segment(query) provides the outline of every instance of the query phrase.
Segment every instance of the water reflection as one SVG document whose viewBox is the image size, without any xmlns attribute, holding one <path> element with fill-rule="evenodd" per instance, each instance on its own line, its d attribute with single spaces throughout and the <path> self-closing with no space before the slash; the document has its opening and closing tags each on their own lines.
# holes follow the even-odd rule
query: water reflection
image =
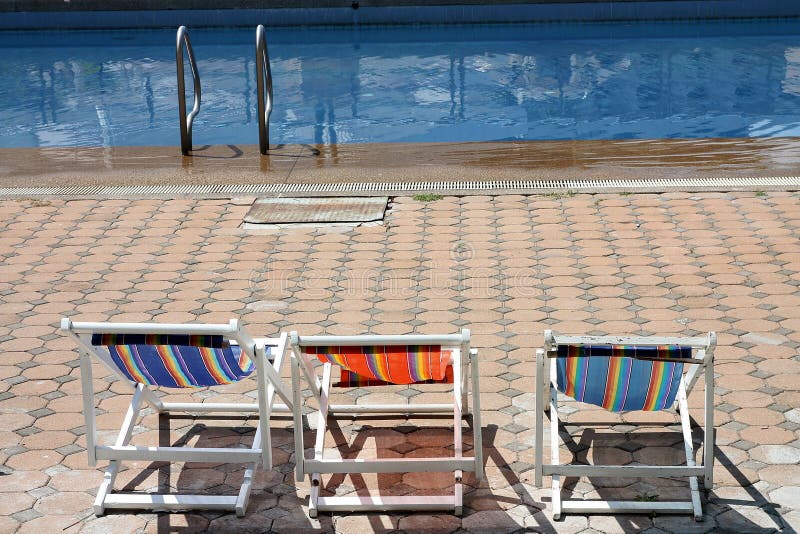
<svg viewBox="0 0 800 534">
<path fill-rule="evenodd" d="M 356 142 L 417 142 L 539 139 L 641 139 L 771 136 L 797 135 L 800 123 L 800 24 L 795 22 L 745 24 L 639 25 L 482 26 L 303 30 L 269 30 L 276 103 L 271 126 L 271 143 L 334 144 Z M 49 37 L 48 46 L 34 46 L 36 35 L 0 35 L 0 147 L 122 144 L 127 145 L 178 144 L 178 131 L 172 31 L 124 32 L 126 39 L 109 46 L 101 32 L 67 32 Z M 194 128 L 195 144 L 252 144 L 257 142 L 252 31 L 204 30 L 192 32 L 203 84 L 203 106 Z"/>
</svg>

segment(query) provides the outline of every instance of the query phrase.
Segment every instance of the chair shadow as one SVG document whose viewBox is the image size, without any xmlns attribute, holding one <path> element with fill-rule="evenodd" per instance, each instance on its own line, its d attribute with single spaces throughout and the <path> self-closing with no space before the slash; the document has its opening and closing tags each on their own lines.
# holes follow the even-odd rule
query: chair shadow
<svg viewBox="0 0 800 534">
<path fill-rule="evenodd" d="M 559 534 L 559 529 L 545 513 L 545 504 L 536 500 L 526 488 L 527 483 L 521 479 L 519 475 L 512 466 L 495 445 L 498 426 L 494 424 L 484 426 L 483 437 L 484 459 L 487 465 L 490 461 L 497 467 L 509 486 L 518 497 L 515 499 L 503 496 L 491 495 L 498 504 L 495 510 L 504 510 L 499 506 L 500 502 L 515 505 L 524 505 L 531 516 L 537 516 L 537 526 L 526 528 L 520 527 L 515 529 L 515 532 L 531 532 L 551 534 Z"/>
<path fill-rule="evenodd" d="M 402 425 L 398 427 L 372 426 L 366 423 L 372 420 L 405 422 L 411 419 L 404 416 L 368 416 L 360 415 L 356 420 L 357 430 L 353 431 L 354 439 L 349 444 L 345 431 L 339 422 L 350 417 L 333 415 L 328 418 L 328 431 L 339 445 L 338 449 L 343 459 L 354 459 L 366 451 L 374 451 L 376 458 L 387 459 L 391 458 L 414 457 L 414 453 L 426 450 L 448 451 L 437 455 L 446 458 L 451 456 L 454 450 L 453 429 L 447 425 L 418 427 Z M 383 495 L 400 495 L 413 494 L 414 490 L 438 489 L 444 492 L 453 486 L 436 488 L 408 486 L 403 480 L 405 473 L 377 473 L 377 489 Z M 369 496 L 369 485 L 361 474 L 333 474 L 323 488 L 328 494 L 333 495 L 336 489 L 345 484 L 345 479 L 350 478 L 354 483 L 356 494 Z M 469 455 L 472 450 L 472 433 L 463 432 L 463 455 Z M 429 421 L 438 419 L 452 423 L 452 416 L 426 415 L 425 419 Z M 464 484 L 475 478 L 471 472 L 464 472 Z M 374 441 L 374 447 L 366 447 L 369 440 Z M 429 477 L 432 473 L 423 473 Z M 404 487 L 396 488 L 401 483 Z"/>
<path fill-rule="evenodd" d="M 559 433 L 572 458 L 560 458 L 561 463 L 588 464 L 588 453 L 592 453 L 592 464 L 607 465 L 623 465 L 631 462 L 652 465 L 680 465 L 686 462 L 680 423 L 647 423 L 648 427 L 664 427 L 664 432 L 615 431 L 606 433 L 597 432 L 598 427 L 613 427 L 621 423 L 584 423 L 559 419 Z M 691 500 L 688 478 L 652 478 L 647 480 L 640 478 L 587 477 L 596 495 L 592 495 L 593 500 Z M 703 478 L 698 476 L 704 515 L 708 513 L 707 506 L 730 504 L 763 508 L 775 523 L 775 530 L 786 532 L 780 520 L 775 506 L 761 493 L 720 449 L 714 447 L 715 465 L 723 465 L 753 500 L 709 498 L 709 493 L 713 493 L 713 489 L 703 489 Z M 639 462 L 639 453 L 647 453 L 650 447 L 664 447 L 676 450 L 677 462 Z M 703 442 L 702 426 L 693 418 L 689 418 L 692 428 L 693 458 L 698 464 L 703 460 L 699 453 Z M 744 532 L 772 531 L 751 521 L 741 514 L 736 514 L 736 530 Z M 624 531 L 641 529 L 636 523 L 636 517 L 651 516 L 655 514 L 627 514 L 615 516 Z M 579 479 L 574 477 L 562 477 L 562 498 L 569 498 L 565 493 L 574 491 L 578 485 Z M 574 432 L 566 427 L 581 427 L 579 441 L 574 441 Z M 692 516 L 686 515 L 687 529 L 693 522 Z M 579 499 L 583 497 L 579 491 L 575 497 Z M 652 454 L 646 460 L 653 460 Z"/>
<path fill-rule="evenodd" d="M 385 415 L 376 416 L 360 415 L 356 418 L 344 415 L 328 417 L 327 430 L 343 459 L 371 457 L 382 459 L 409 457 L 451 457 L 454 450 L 454 434 L 451 415 L 427 414 L 423 417 L 413 417 Z M 455 479 L 452 472 L 413 472 L 409 473 L 353 473 L 328 475 L 321 480 L 321 494 L 325 496 L 352 493 L 360 496 L 453 495 Z M 465 508 L 469 506 L 469 494 L 474 492 L 478 484 L 473 472 L 464 471 L 462 479 Z M 472 417 L 468 417 L 468 428 L 462 426 L 463 454 L 468 457 L 473 451 Z M 379 517 L 370 514 L 369 520 L 374 532 L 384 531 L 385 526 Z M 441 420 L 442 424 L 426 424 L 419 427 L 412 422 L 421 418 L 427 422 Z M 393 426 L 372 426 L 369 421 L 398 422 Z M 357 428 L 349 429 L 341 422 L 352 421 Z M 308 432 L 307 439 L 315 440 L 316 430 Z M 404 516 L 414 511 L 403 511 Z M 326 449 L 331 452 L 331 445 Z"/>
<path fill-rule="evenodd" d="M 484 502 L 479 510 L 505 510 L 499 503 L 506 503 L 514 507 L 524 504 L 531 515 L 537 515 L 538 526 L 529 528 L 522 527 L 509 518 L 509 524 L 495 525 L 499 529 L 511 528 L 516 532 L 542 532 L 550 534 L 558 534 L 558 529 L 545 515 L 542 510 L 543 506 L 529 493 L 518 474 L 496 446 L 497 425 L 492 424 L 482 427 L 482 443 L 484 454 L 484 466 L 491 462 L 497 466 L 508 484 L 516 494 L 518 498 L 490 495 L 497 504 L 494 508 L 487 508 Z M 370 437 L 375 439 L 376 451 L 380 450 L 397 453 L 404 448 L 403 444 L 415 443 L 415 434 L 424 435 L 425 449 L 435 448 L 453 451 L 453 429 L 448 426 L 425 426 L 409 431 L 398 431 L 394 428 L 372 427 L 362 424 L 353 441 L 341 449 L 343 458 L 357 457 Z M 348 476 L 355 486 L 354 492 L 360 495 L 369 495 L 364 478 L 358 474 L 332 475 L 322 488 L 326 494 L 333 494 L 345 484 Z M 472 472 L 463 472 L 465 517 L 470 511 L 470 496 L 477 497 L 484 490 L 492 491 L 486 480 L 478 481 Z M 377 476 L 379 492 L 385 495 L 399 492 L 409 489 L 405 483 L 392 474 L 381 474 Z M 329 417 L 328 429 L 337 443 L 347 443 L 348 439 L 339 421 L 347 417 Z M 472 431 L 464 431 L 464 452 L 467 456 L 472 449 L 474 430 L 472 417 L 467 417 L 467 424 Z M 370 523 L 376 532 L 386 527 L 377 519 L 370 518 Z M 446 487 L 439 485 L 434 489 L 443 494 L 452 491 L 452 482 Z M 398 444 L 398 436 L 391 436 L 388 432 L 404 434 L 403 441 Z M 357 421 L 362 422 L 370 418 L 361 416 Z M 440 416 L 444 420 L 451 420 L 451 416 Z M 443 473 L 444 476 L 452 477 L 451 473 Z M 431 477 L 432 473 L 423 473 L 427 477 Z M 393 419 L 381 416 L 382 420 Z M 405 417 L 397 417 L 402 421 Z"/>
<path fill-rule="evenodd" d="M 158 446 L 183 447 L 251 447 L 255 436 L 257 418 L 253 415 L 208 415 L 198 416 L 176 413 L 163 413 L 158 416 Z M 147 466 L 139 468 L 139 473 L 118 489 L 125 491 L 141 491 L 150 488 L 141 488 L 153 475 L 157 474 L 156 492 L 185 494 L 204 493 L 210 495 L 238 495 L 246 464 L 193 463 L 177 467 L 168 462 L 151 462 Z M 157 532 L 198 532 L 208 528 L 207 521 L 221 515 L 233 515 L 233 512 L 226 512 L 199 510 L 183 512 L 180 526 L 173 524 L 173 513 L 157 512 Z M 279 498 L 281 494 L 273 494 L 269 485 L 259 487 L 258 477 L 263 468 L 258 466 L 254 474 L 252 488 L 248 506 L 248 514 L 262 502 Z M 273 428 L 273 470 L 281 480 L 287 472 L 291 478 L 293 470 L 284 468 L 289 461 L 289 453 L 285 453 L 285 459 L 276 458 L 276 434 L 280 434 L 280 429 Z M 191 424 L 178 439 L 171 440 L 171 429 L 175 421 L 181 427 Z M 290 420 L 290 416 L 272 414 L 273 423 L 282 419 Z M 291 435 L 281 437 L 280 441 L 291 442 Z M 211 426 L 215 422 L 224 423 L 219 426 Z"/>
</svg>

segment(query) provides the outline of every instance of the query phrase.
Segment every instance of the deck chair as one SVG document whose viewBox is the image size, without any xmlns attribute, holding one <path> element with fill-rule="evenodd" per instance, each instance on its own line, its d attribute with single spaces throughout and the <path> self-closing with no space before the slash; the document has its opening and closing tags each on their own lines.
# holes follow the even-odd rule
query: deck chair
<svg viewBox="0 0 800 534">
<path fill-rule="evenodd" d="M 552 476 L 552 495 L 553 517 L 558 520 L 563 513 L 692 513 L 696 521 L 703 519 L 697 477 L 704 476 L 704 490 L 710 490 L 713 483 L 714 426 L 713 421 L 714 406 L 713 393 L 714 386 L 713 353 L 717 337 L 712 331 L 703 337 L 680 338 L 664 337 L 565 336 L 546 330 L 544 336 L 544 348 L 537 351 L 535 454 L 535 484 L 541 488 L 543 474 Z M 620 465 L 561 465 L 559 459 L 559 441 L 558 396 L 559 392 L 580 402 L 593 404 L 614 411 L 679 409 L 686 460 L 686 465 L 665 466 Z M 645 501 L 560 500 L 560 476 L 592 477 L 689 477 L 691 501 Z M 691 432 L 687 396 L 702 373 L 705 379 L 704 450 L 702 466 L 696 465 Z M 543 417 L 548 408 L 550 413 L 551 463 L 543 463 Z M 555 360 L 548 373 L 546 367 L 551 358 Z M 549 407 L 545 395 L 549 391 Z"/>
<path fill-rule="evenodd" d="M 295 424 L 296 478 L 301 482 L 306 475 L 310 476 L 309 516 L 316 517 L 319 511 L 414 510 L 450 510 L 460 515 L 462 511 L 462 471 L 473 471 L 479 480 L 483 477 L 482 439 L 481 433 L 478 361 L 478 350 L 469 348 L 469 330 L 464 329 L 460 335 L 424 335 L 298 336 L 295 331 L 290 334 L 292 361 L 292 381 Z M 453 419 L 453 457 L 381 459 L 333 459 L 324 457 L 324 446 L 328 415 L 366 415 L 384 414 L 415 415 L 450 414 Z M 412 472 L 454 472 L 454 492 L 452 496 L 320 496 L 321 475 L 326 474 L 390 473 L 407 473 Z M 346 387 L 376 386 L 383 384 L 414 384 L 453 381 L 453 401 L 441 404 L 384 404 L 378 405 L 330 404 L 332 367 L 338 367 L 341 371 L 339 385 Z M 319 405 L 316 437 L 312 458 L 306 458 L 302 432 L 300 375 L 304 377 Z M 463 456 L 462 420 L 470 411 L 468 400 L 470 386 L 472 390 L 473 457 Z"/>
<path fill-rule="evenodd" d="M 258 463 L 271 469 L 271 443 L 269 421 L 271 412 L 291 412 L 291 393 L 278 376 L 284 357 L 286 337 L 252 339 L 236 319 L 226 324 L 171 324 L 74 322 L 64 317 L 60 329 L 76 340 L 79 348 L 87 448 L 90 466 L 95 466 L 98 460 L 109 461 L 92 509 L 98 517 L 108 508 L 168 510 L 202 509 L 235 511 L 238 516 L 244 516 L 251 489 L 253 475 Z M 158 413 L 185 412 L 193 414 L 226 412 L 259 414 L 258 424 L 252 446 L 248 448 L 213 448 L 158 446 L 130 446 L 133 429 L 143 409 L 143 401 Z M 247 465 L 239 492 L 236 496 L 113 492 L 114 482 L 123 461 L 236 463 Z M 95 393 L 93 383 L 91 357 L 95 357 L 109 368 L 116 378 L 130 384 L 133 396 L 114 445 L 99 445 L 95 417 Z M 257 403 L 162 402 L 153 387 L 180 388 L 219 387 L 246 379 L 254 370 L 257 380 Z M 275 393 L 286 403 L 274 404 Z"/>
</svg>

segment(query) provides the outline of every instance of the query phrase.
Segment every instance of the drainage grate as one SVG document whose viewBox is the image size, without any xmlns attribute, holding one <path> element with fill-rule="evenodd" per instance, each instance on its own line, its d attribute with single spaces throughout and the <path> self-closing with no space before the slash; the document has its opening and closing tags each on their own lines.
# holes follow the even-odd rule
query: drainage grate
<svg viewBox="0 0 800 534">
<path fill-rule="evenodd" d="M 451 182 L 367 183 L 353 183 L 205 185 L 134 186 L 38 187 L 0 188 L 0 198 L 69 197 L 129 198 L 134 197 L 180 197 L 225 198 L 250 195 L 269 196 L 363 196 L 412 194 L 426 192 L 457 194 L 540 193 L 563 192 L 568 191 L 592 193 L 613 192 L 655 192 L 680 191 L 781 189 L 795 190 L 800 189 L 800 177 L 747 177 L 723 178 L 668 178 L 662 179 L 542 180 Z"/>
<path fill-rule="evenodd" d="M 253 205 L 244 219 L 244 223 L 255 224 L 328 223 L 349 223 L 370 222 L 382 220 L 388 203 L 388 196 L 376 196 L 374 197 L 340 197 L 266 198 L 258 199 Z"/>
</svg>

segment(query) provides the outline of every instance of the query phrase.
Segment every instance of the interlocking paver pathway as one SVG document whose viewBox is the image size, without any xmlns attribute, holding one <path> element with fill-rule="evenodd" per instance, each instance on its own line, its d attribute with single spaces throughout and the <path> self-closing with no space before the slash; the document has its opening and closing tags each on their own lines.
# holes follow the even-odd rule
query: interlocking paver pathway
<svg viewBox="0 0 800 534">
<path fill-rule="evenodd" d="M 511 532 L 526 529 L 564 532 L 675 531 L 789 531 L 800 527 L 800 240 L 800 194 L 783 192 L 743 193 L 448 197 L 428 202 L 395 198 L 383 225 L 245 230 L 240 225 L 252 199 L 210 200 L 0 200 L 0 493 L 0 532 L 247 531 L 425 531 Z M 267 336 L 291 328 L 307 334 L 449 332 L 468 325 L 480 352 L 487 477 L 482 483 L 469 478 L 463 518 L 445 514 L 333 514 L 310 521 L 305 510 L 308 483 L 294 484 L 290 425 L 285 419 L 276 421 L 274 471 L 259 471 L 247 517 L 216 513 L 169 514 L 114 512 L 95 519 L 90 507 L 102 474 L 86 464 L 77 355 L 72 341 L 56 331 L 60 317 L 67 315 L 77 320 L 223 322 L 240 315 L 251 330 Z M 566 333 L 718 334 L 716 400 L 717 443 L 715 481 L 701 524 L 682 516 L 571 516 L 556 524 L 550 520 L 548 491 L 533 487 L 533 356 L 547 327 Z M 572 415 L 565 426 L 578 459 L 627 462 L 667 460 L 680 451 L 679 438 L 658 425 L 632 430 L 637 417 L 589 410 Z M 367 435 L 362 454 L 407 455 L 444 445 L 445 434 L 433 428 L 414 431 L 403 423 L 384 427 L 341 419 L 331 441 L 355 448 L 354 431 Z M 168 484 L 180 490 L 210 485 L 212 491 L 231 491 L 242 472 L 205 465 L 185 470 L 142 463 L 120 473 L 119 482 L 147 489 Z M 233 432 L 178 416 L 161 420 L 150 414 L 137 427 L 137 440 L 229 444 L 252 439 L 252 431 Z M 565 491 L 588 497 L 627 495 L 686 496 L 683 481 L 571 481 Z M 97 367 L 101 429 L 107 439 L 126 400 L 122 384 L 105 380 Z M 447 487 L 449 478 L 389 475 L 364 479 L 399 494 Z M 397 387 L 375 395 L 390 398 L 437 395 Z M 339 493 L 354 491 L 360 482 L 336 478 L 326 489 Z M 227 397 L 246 399 L 253 391 L 252 381 L 236 386 Z M 587 432 L 577 420 L 609 423 Z M 689 401 L 700 410 L 700 387 Z M 658 420 L 675 423 L 671 414 Z"/>
</svg>

